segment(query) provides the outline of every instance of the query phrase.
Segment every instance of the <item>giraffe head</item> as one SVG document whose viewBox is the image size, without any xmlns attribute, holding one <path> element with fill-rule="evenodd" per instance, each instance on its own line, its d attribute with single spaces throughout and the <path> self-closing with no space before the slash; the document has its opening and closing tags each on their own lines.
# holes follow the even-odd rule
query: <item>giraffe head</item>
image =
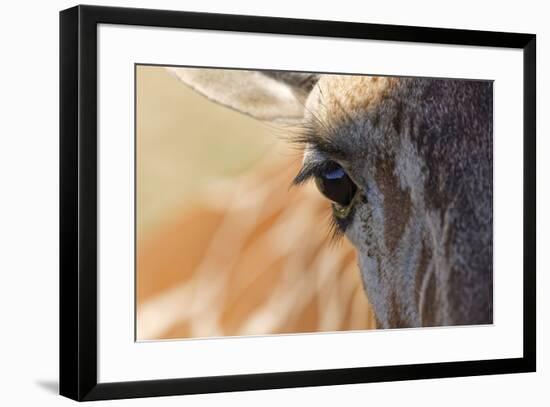
<svg viewBox="0 0 550 407">
<path fill-rule="evenodd" d="M 332 202 L 332 213 L 335 235 L 345 235 L 356 248 L 364 287 L 373 306 L 380 327 L 409 327 L 492 323 L 492 82 L 486 81 L 310 74 L 268 71 L 222 70 L 187 68 L 169 68 L 177 77 L 194 89 L 217 102 L 262 120 L 293 125 L 299 129 L 293 139 L 304 146 L 303 166 L 294 181 L 297 185 L 312 180 L 324 196 Z"/>
</svg>

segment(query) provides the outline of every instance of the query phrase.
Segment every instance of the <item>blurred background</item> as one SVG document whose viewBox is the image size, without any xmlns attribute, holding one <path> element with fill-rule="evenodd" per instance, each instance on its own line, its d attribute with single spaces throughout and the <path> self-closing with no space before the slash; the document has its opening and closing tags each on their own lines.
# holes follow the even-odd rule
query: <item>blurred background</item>
<svg viewBox="0 0 550 407">
<path fill-rule="evenodd" d="M 283 131 L 212 102 L 188 88 L 161 67 L 137 66 L 136 71 L 136 132 L 136 231 L 137 237 L 136 272 L 136 340 L 152 340 L 218 336 L 257 335 L 369 329 L 375 328 L 374 315 L 363 290 L 353 248 L 345 239 L 331 245 L 328 233 L 329 205 L 312 183 L 299 187 L 289 187 L 300 167 L 301 153 L 282 139 Z"/>
</svg>

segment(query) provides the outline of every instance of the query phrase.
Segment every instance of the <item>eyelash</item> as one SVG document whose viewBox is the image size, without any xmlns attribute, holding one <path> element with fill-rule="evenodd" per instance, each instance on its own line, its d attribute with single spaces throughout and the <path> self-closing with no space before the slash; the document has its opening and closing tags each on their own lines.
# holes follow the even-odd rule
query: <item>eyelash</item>
<svg viewBox="0 0 550 407">
<path fill-rule="evenodd" d="M 332 211 L 331 211 L 329 215 L 328 222 L 328 231 L 329 239 L 332 244 L 336 244 L 342 239 L 349 224 L 350 217 L 343 219 L 336 218 Z"/>
<path fill-rule="evenodd" d="M 293 185 L 301 185 L 315 177 L 320 177 L 335 165 L 333 161 L 320 161 L 312 163 L 305 164 L 296 176 L 292 182 Z M 345 219 L 337 218 L 332 210 L 330 212 L 327 218 L 328 236 L 331 244 L 336 244 L 341 240 L 344 235 L 345 231 L 349 225 L 350 220 L 353 216 L 353 207 L 350 214 Z"/>
</svg>

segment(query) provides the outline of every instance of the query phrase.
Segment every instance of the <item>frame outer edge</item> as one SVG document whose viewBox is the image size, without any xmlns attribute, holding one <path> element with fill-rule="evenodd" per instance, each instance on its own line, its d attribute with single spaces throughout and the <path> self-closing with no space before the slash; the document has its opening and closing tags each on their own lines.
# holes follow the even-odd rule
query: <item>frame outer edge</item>
<svg viewBox="0 0 550 407">
<path fill-rule="evenodd" d="M 59 265 L 59 312 L 60 316 L 59 333 L 59 391 L 61 395 L 74 399 L 78 399 L 78 346 L 76 334 L 78 327 L 78 249 L 77 245 L 78 233 L 78 138 L 78 113 L 75 107 L 78 101 L 78 8 L 72 8 L 60 12 L 59 18 L 60 30 L 59 88 L 60 108 L 59 124 L 60 128 L 59 138 L 60 170 L 59 178 L 60 186 L 60 215 L 59 224 L 60 230 Z"/>
<path fill-rule="evenodd" d="M 81 402 L 97 385 L 97 180 L 97 25 L 87 7 L 77 6 L 60 12 L 60 350 L 60 394 Z"/>
<path fill-rule="evenodd" d="M 524 48 L 523 80 L 524 110 L 523 114 L 524 120 L 524 199 L 524 264 L 523 268 L 524 284 L 523 313 L 524 323 L 523 342 L 524 340 L 523 354 L 524 362 L 529 372 L 536 372 L 536 233 L 536 36 L 532 35 Z"/>
<path fill-rule="evenodd" d="M 94 14 L 87 6 L 78 6 L 78 183 L 78 348 L 78 400 L 85 400 L 88 394 L 97 386 L 98 376 L 98 302 L 97 298 L 98 288 L 97 275 L 99 253 L 97 244 L 98 228 L 98 170 L 97 99 L 97 77 L 98 73 L 97 60 L 97 22 Z"/>
</svg>

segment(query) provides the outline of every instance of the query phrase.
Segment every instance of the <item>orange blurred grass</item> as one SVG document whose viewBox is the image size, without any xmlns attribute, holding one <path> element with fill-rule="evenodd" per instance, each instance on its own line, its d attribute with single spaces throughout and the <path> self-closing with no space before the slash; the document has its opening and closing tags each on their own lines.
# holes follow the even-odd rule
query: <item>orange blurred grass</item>
<svg viewBox="0 0 550 407">
<path fill-rule="evenodd" d="M 375 327 L 374 315 L 363 290 L 353 247 L 345 240 L 331 246 L 323 222 L 329 211 L 328 204 L 312 186 L 288 189 L 290 183 L 299 166 L 280 156 L 279 161 L 267 160 L 250 174 L 217 183 L 202 197 L 201 204 L 183 211 L 177 220 L 164 226 L 151 238 L 139 243 L 137 265 L 138 340 L 170 339 L 196 337 L 276 334 L 371 329 Z"/>
</svg>

